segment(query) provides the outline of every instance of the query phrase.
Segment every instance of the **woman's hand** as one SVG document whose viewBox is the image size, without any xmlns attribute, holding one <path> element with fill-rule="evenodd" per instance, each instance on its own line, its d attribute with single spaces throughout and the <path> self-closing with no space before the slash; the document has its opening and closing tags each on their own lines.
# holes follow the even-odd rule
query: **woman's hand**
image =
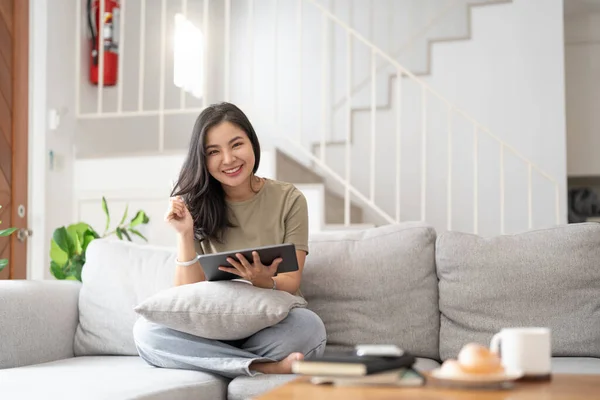
<svg viewBox="0 0 600 400">
<path fill-rule="evenodd" d="M 165 215 L 165 221 L 175 229 L 177 233 L 183 236 L 189 236 L 193 235 L 193 219 L 188 209 L 181 196 L 178 196 L 170 198 L 168 210 Z"/>
<path fill-rule="evenodd" d="M 263 265 L 257 252 L 253 252 L 253 263 L 250 263 L 242 254 L 238 253 L 236 254 L 237 260 L 230 257 L 226 260 L 234 267 L 232 268 L 220 266 L 219 270 L 231 273 L 236 275 L 243 279 L 250 281 L 255 286 L 266 288 L 270 288 L 273 286 L 273 282 L 272 278 L 275 274 L 279 265 L 283 260 L 279 258 L 273 261 L 270 266 Z"/>
</svg>

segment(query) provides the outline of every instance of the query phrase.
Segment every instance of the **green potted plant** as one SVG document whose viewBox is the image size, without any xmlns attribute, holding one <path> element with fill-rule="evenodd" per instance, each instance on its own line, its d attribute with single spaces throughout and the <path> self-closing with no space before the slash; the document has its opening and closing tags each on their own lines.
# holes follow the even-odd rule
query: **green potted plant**
<svg viewBox="0 0 600 400">
<path fill-rule="evenodd" d="M 81 274 L 85 261 L 86 249 L 91 242 L 96 239 L 115 235 L 121 240 L 125 240 L 132 241 L 132 235 L 137 236 L 147 241 L 143 234 L 139 232 L 138 227 L 149 222 L 149 218 L 144 211 L 139 210 L 132 219 L 126 222 L 128 215 L 128 205 L 117 227 L 113 230 L 109 232 L 110 222 L 110 215 L 106 199 L 102 197 L 102 208 L 106 217 L 106 223 L 103 235 L 101 235 L 87 223 L 81 222 L 67 226 L 69 227 L 62 226 L 54 230 L 51 241 L 50 256 L 51 258 L 50 269 L 53 276 L 58 279 L 77 280 L 81 281 Z"/>
<path fill-rule="evenodd" d="M 18 229 L 13 227 L 12 228 L 8 228 L 3 230 L 0 230 L 0 237 L 5 237 L 10 235 Z M 2 271 L 8 264 L 8 260 L 6 259 L 0 259 L 0 271 Z M 1 204 L 0 206 L 0 210 L 2 208 Z M 0 223 L 1 225 L 1 220 Z"/>
</svg>

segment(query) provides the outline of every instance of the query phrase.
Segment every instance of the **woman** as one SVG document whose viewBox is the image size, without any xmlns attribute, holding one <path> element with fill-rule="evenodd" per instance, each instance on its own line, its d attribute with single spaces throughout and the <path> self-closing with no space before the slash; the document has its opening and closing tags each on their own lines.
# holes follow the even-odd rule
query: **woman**
<svg viewBox="0 0 600 400">
<path fill-rule="evenodd" d="M 165 218 L 177 233 L 178 247 L 175 286 L 205 281 L 205 276 L 196 255 L 235 250 L 273 244 L 295 243 L 299 271 L 274 275 L 281 258 L 269 266 L 262 265 L 256 254 L 253 260 L 246 260 L 240 253 L 237 260 L 228 259 L 233 268 L 220 267 L 259 287 L 286 291 L 299 296 L 302 271 L 308 251 L 308 215 L 306 201 L 302 193 L 291 184 L 258 177 L 254 174 L 259 167 L 260 147 L 256 133 L 245 114 L 233 104 L 223 103 L 206 107 L 194 125 L 189 151 L 172 194 Z M 242 375 L 291 373 L 291 363 L 304 357 L 323 354 L 326 340 L 324 325 L 317 315 L 305 308 L 294 308 L 284 320 L 245 339 L 234 341 L 217 341 L 198 337 L 164 327 L 140 318 L 134 328 L 134 337 L 140 356 L 149 363 L 160 367 L 190 369 L 212 372 L 231 378 Z"/>
</svg>

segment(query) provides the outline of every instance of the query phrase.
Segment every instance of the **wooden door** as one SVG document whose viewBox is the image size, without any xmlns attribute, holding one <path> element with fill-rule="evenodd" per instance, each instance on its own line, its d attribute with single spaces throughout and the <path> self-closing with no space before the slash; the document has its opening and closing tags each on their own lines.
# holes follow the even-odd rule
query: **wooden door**
<svg viewBox="0 0 600 400">
<path fill-rule="evenodd" d="M 0 211 L 1 229 L 12 226 L 27 230 L 27 196 L 28 182 L 27 178 L 28 146 L 28 98 L 29 0 L 0 0 L 0 203 L 1 207 Z M 0 238 L 0 259 L 9 258 L 9 265 L 0 274 L 0 279 L 26 279 L 26 240 L 19 240 L 16 233 L 9 238 Z"/>
</svg>

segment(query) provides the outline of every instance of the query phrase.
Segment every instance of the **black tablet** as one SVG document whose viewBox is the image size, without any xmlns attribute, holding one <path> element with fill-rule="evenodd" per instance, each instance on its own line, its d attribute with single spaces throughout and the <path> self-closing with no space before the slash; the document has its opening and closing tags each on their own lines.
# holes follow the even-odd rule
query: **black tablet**
<svg viewBox="0 0 600 400">
<path fill-rule="evenodd" d="M 276 274 L 297 271 L 299 268 L 296 255 L 295 244 L 285 244 L 264 246 L 260 247 L 240 250 L 209 254 L 199 255 L 198 259 L 204 272 L 207 281 L 216 281 L 223 280 L 242 279 L 238 276 L 218 269 L 220 266 L 229 267 L 233 267 L 227 260 L 228 256 L 237 261 L 236 253 L 241 253 L 251 264 L 253 261 L 252 251 L 257 251 L 262 264 L 268 266 L 277 258 L 282 258 L 283 261 L 279 264 Z"/>
</svg>

